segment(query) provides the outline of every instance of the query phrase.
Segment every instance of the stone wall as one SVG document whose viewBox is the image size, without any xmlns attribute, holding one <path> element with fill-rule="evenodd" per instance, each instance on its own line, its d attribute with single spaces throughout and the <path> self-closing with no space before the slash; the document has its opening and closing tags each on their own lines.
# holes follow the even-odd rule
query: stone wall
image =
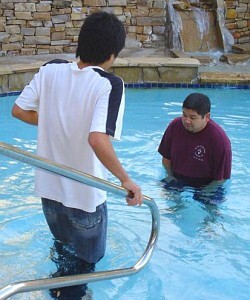
<svg viewBox="0 0 250 300">
<path fill-rule="evenodd" d="M 78 0 L 66 1 L 32 0 L 28 1 L 22 0 L 0 0 L 0 56 L 7 55 L 22 55 L 66 53 L 71 53 L 75 52 L 79 31 L 82 24 L 85 18 L 94 11 L 103 10 L 114 13 L 124 23 L 127 33 L 127 47 L 165 48 L 165 0 L 142 0 L 138 1 L 130 0 Z"/>
<path fill-rule="evenodd" d="M 69 1 L 47 0 L 0 0 L 0 56 L 9 55 L 24 55 L 45 54 L 68 53 L 75 53 L 79 30 L 86 16 L 97 10 L 103 10 L 114 13 L 123 22 L 127 32 L 126 48 L 139 48 L 150 48 L 165 49 L 169 47 L 168 42 L 168 30 L 166 30 L 167 19 L 169 19 L 167 5 L 169 2 L 173 3 L 173 0 L 73 0 Z M 225 20 L 226 26 L 231 32 L 237 44 L 245 43 L 249 43 L 249 32 L 250 0 L 225 0 Z"/>
<path fill-rule="evenodd" d="M 240 0 L 234 1 L 230 0 L 226 0 L 224 1 L 225 7 L 225 24 L 226 26 L 230 31 L 234 38 L 236 44 L 250 43 L 250 0 Z"/>
</svg>

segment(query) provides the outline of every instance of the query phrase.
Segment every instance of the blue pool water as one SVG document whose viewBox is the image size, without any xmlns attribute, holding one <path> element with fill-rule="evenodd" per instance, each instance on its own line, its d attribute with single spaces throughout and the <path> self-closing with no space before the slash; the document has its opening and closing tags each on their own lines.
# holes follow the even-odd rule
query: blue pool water
<svg viewBox="0 0 250 300">
<path fill-rule="evenodd" d="M 156 250 L 146 268 L 134 276 L 88 284 L 95 300 L 121 299 L 174 300 L 235 299 L 248 300 L 250 292 L 250 198 L 249 194 L 250 182 L 250 163 L 248 158 L 250 150 L 250 91 L 229 89 L 170 89 L 126 89 L 127 100 L 122 141 L 114 143 L 117 153 L 128 172 L 142 187 L 144 194 L 154 198 L 160 210 L 161 224 L 160 235 Z M 196 91 L 203 92 L 212 99 L 212 118 L 225 129 L 232 143 L 233 156 L 232 177 L 227 186 L 226 201 L 216 206 L 201 203 L 193 199 L 194 191 L 186 188 L 179 191 L 165 189 L 161 181 L 165 177 L 157 149 L 164 130 L 172 118 L 181 114 L 181 105 L 184 98 L 190 93 Z M 33 196 L 34 168 L 0 155 L 0 287 L 13 282 L 45 277 L 56 270 L 50 259 L 50 248 L 53 243 L 41 209 L 40 200 Z M 147 244 L 151 227 L 151 218 L 147 207 L 136 208 L 126 206 L 123 200 L 110 194 L 108 202 L 109 214 L 109 228 L 106 257 L 97 265 L 97 270 L 105 270 L 132 266 L 141 255 Z M 36 128 L 22 123 L 9 117 L 14 98 L 0 98 L 0 140 L 33 152 L 36 147 Z M 46 290 L 13 296 L 11 299 L 51 299 Z M 111 175 L 110 180 L 118 183 Z"/>
</svg>

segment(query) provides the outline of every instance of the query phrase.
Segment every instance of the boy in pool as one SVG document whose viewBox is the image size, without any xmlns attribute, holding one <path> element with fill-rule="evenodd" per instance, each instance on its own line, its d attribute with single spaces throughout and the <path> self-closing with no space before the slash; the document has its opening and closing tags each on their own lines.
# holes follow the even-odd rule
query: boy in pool
<svg viewBox="0 0 250 300">
<path fill-rule="evenodd" d="M 231 144 L 229 139 L 222 128 L 210 118 L 210 109 L 211 105 L 210 100 L 206 95 L 198 93 L 192 93 L 184 100 L 182 108 L 182 117 L 175 118 L 168 126 L 163 136 L 158 150 L 162 157 L 162 163 L 166 170 L 168 176 L 168 180 L 172 179 L 177 180 L 186 185 L 197 187 L 205 186 L 216 187 L 226 180 L 230 178 L 232 157 Z"/>
<path fill-rule="evenodd" d="M 131 198 L 127 198 L 128 205 L 142 205 L 142 195 L 140 187 L 133 182 L 122 166 L 114 150 L 111 139 L 120 139 L 124 109 L 124 85 L 122 79 L 105 71 L 112 65 L 125 44 L 125 28 L 115 15 L 104 12 L 97 12 L 87 17 L 80 31 L 76 56 L 80 58 L 79 62 L 44 65 L 17 99 L 12 111 L 13 116 L 32 125 L 38 125 L 37 155 L 58 162 L 100 178 L 107 180 L 107 169 L 120 180 L 122 186 L 133 193 Z M 75 264 L 72 263 L 59 272 L 58 276 L 94 271 L 95 264 L 105 255 L 107 221 L 106 192 L 42 170 L 37 170 L 36 175 L 35 192 L 42 200 L 43 210 L 50 229 L 56 240 L 55 247 L 66 259 L 75 257 Z M 81 299 L 85 292 L 86 285 L 51 290 L 54 298 L 61 299 Z"/>
</svg>

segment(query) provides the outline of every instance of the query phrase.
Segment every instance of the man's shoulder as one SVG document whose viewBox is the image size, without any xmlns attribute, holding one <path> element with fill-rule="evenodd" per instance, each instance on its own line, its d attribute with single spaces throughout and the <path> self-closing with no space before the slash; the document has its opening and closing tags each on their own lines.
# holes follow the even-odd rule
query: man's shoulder
<svg viewBox="0 0 250 300">
<path fill-rule="evenodd" d="M 209 123 L 207 124 L 209 124 L 209 128 L 216 134 L 224 136 L 227 136 L 226 133 L 222 127 L 222 126 L 215 122 L 214 120 L 210 119 Z"/>
<path fill-rule="evenodd" d="M 182 118 L 181 117 L 177 117 L 175 118 L 171 121 L 169 125 L 171 126 L 175 126 L 173 127 L 178 126 L 182 125 Z"/>
<path fill-rule="evenodd" d="M 175 123 L 176 122 L 181 123 L 182 119 L 179 115 L 178 117 L 176 117 L 171 121 Z"/>
<path fill-rule="evenodd" d="M 182 132 L 183 127 L 182 123 L 182 119 L 181 117 L 177 117 L 173 119 L 168 125 L 165 132 L 171 133 L 172 135 L 176 135 L 178 132 L 178 134 L 182 134 L 183 130 Z"/>
<path fill-rule="evenodd" d="M 222 127 L 219 124 L 212 120 L 210 120 L 208 124 L 209 124 L 209 128 L 213 135 L 213 140 L 217 139 L 220 142 L 224 143 L 225 141 L 229 141 L 229 139 L 226 133 Z"/>
</svg>

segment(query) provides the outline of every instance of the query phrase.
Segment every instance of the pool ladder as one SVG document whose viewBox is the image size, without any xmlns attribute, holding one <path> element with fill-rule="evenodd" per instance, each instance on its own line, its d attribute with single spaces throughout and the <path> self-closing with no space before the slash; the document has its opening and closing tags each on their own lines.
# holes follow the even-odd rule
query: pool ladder
<svg viewBox="0 0 250 300">
<path fill-rule="evenodd" d="M 99 281 L 104 280 L 108 280 L 133 275 L 143 269 L 149 261 L 155 248 L 159 233 L 160 220 L 157 206 L 153 199 L 143 195 L 143 204 L 146 204 L 150 210 L 152 218 L 152 224 L 150 237 L 146 248 L 139 260 L 132 267 L 105 271 L 101 271 L 87 274 L 64 276 L 64 277 L 39 279 L 35 280 L 23 281 L 10 284 L 0 289 L 0 300 L 6 299 L 15 294 L 32 291 L 70 286 Z M 124 197 L 128 196 L 128 191 L 122 187 L 117 185 L 90 175 L 64 165 L 53 162 L 10 145 L 0 142 L 0 154 L 51 172 L 71 179 L 112 193 Z"/>
</svg>

